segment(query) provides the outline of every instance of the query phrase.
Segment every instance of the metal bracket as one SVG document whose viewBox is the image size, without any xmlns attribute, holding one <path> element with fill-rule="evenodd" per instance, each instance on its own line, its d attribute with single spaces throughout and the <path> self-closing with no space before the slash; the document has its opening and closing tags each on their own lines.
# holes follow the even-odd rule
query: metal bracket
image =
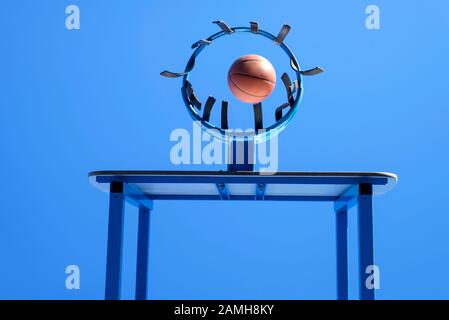
<svg viewBox="0 0 449 320">
<path fill-rule="evenodd" d="M 334 203 L 334 211 L 338 212 L 336 211 L 343 209 L 344 207 L 348 210 L 357 204 L 357 197 L 364 195 L 372 195 L 372 184 L 364 183 L 360 184 L 354 185 L 348 188 Z"/>
<path fill-rule="evenodd" d="M 216 185 L 219 193 L 220 195 L 221 200 L 230 200 L 229 190 L 228 189 L 227 185 L 223 183 L 220 183 Z"/>
<path fill-rule="evenodd" d="M 258 200 L 264 200 L 266 188 L 266 184 L 258 184 L 256 187 L 256 192 L 255 199 Z"/>
</svg>

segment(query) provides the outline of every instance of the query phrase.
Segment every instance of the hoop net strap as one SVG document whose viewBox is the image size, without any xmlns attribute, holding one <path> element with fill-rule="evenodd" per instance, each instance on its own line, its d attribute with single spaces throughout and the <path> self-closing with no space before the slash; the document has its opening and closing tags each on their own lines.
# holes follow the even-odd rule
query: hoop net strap
<svg viewBox="0 0 449 320">
<path fill-rule="evenodd" d="M 278 121 L 282 119 L 283 115 L 283 110 L 288 107 L 292 107 L 290 105 L 290 103 L 285 103 L 283 104 L 277 108 L 276 107 L 275 113 L 275 117 L 276 121 Z"/>
<path fill-rule="evenodd" d="M 279 33 L 275 39 L 274 42 L 278 45 L 280 45 L 284 40 L 289 32 L 291 28 L 288 24 L 284 24 Z"/>
<path fill-rule="evenodd" d="M 186 83 L 184 87 L 184 90 L 186 90 L 186 95 L 190 103 L 194 105 L 198 110 L 201 110 L 201 106 L 202 104 L 197 97 L 193 90 L 192 86 L 190 82 L 186 81 Z"/>
<path fill-rule="evenodd" d="M 224 21 L 220 20 L 221 21 L 213 21 L 213 23 L 218 25 L 225 33 L 229 34 L 234 32 L 231 27 L 228 26 Z"/>
<path fill-rule="evenodd" d="M 176 78 L 181 77 L 187 74 L 194 68 L 195 64 L 195 59 L 191 59 L 184 72 L 179 73 L 168 71 L 166 70 L 161 72 L 160 75 L 165 77 L 172 78 Z"/>
<path fill-rule="evenodd" d="M 193 49 L 200 46 L 203 46 L 211 44 L 212 41 L 206 39 L 202 39 L 198 41 L 193 44 L 192 44 L 191 48 Z"/>
<path fill-rule="evenodd" d="M 284 73 L 281 77 L 287 92 L 287 98 L 290 105 L 293 106 L 294 102 L 294 98 L 293 95 L 297 90 L 299 86 L 298 83 L 298 81 L 296 80 L 292 83 L 287 73 Z"/>
<path fill-rule="evenodd" d="M 229 129 L 228 122 L 228 102 L 226 101 L 222 101 L 221 116 L 221 127 L 224 131 L 225 130 Z"/>
<path fill-rule="evenodd" d="M 260 103 L 256 103 L 258 104 L 253 104 L 254 113 L 255 125 L 255 130 L 263 129 L 262 109 L 262 104 Z"/>
<path fill-rule="evenodd" d="M 203 119 L 204 121 L 208 121 L 210 120 L 210 116 L 212 108 L 216 100 L 213 96 L 209 96 L 205 104 L 204 112 L 203 115 Z"/>
<path fill-rule="evenodd" d="M 307 76 L 311 76 L 319 74 L 325 71 L 320 67 L 316 67 L 308 70 L 300 71 L 301 75 Z"/>
<path fill-rule="evenodd" d="M 259 26 L 257 22 L 252 21 L 250 22 L 251 32 L 256 33 L 260 32 L 259 31 Z"/>
<path fill-rule="evenodd" d="M 184 75 L 188 73 L 186 72 L 178 73 L 165 70 L 161 72 L 160 75 L 168 78 L 176 78 L 184 76 Z"/>
</svg>

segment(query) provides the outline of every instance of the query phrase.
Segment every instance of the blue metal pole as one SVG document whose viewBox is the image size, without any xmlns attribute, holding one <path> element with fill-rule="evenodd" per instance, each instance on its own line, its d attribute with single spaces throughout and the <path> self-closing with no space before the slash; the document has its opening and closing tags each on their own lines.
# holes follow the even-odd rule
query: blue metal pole
<svg viewBox="0 0 449 320">
<path fill-rule="evenodd" d="M 247 141 L 249 140 L 240 141 L 233 139 L 229 141 L 228 148 L 228 171 L 232 172 L 241 171 L 254 171 L 254 141 Z"/>
<path fill-rule="evenodd" d="M 337 270 L 337 300 L 348 300 L 348 263 L 347 240 L 347 208 L 346 206 L 336 211 L 336 228 Z"/>
<path fill-rule="evenodd" d="M 136 300 L 147 300 L 148 274 L 149 243 L 150 215 L 150 209 L 140 204 L 139 209 L 138 235 L 137 252 L 137 258 L 136 281 L 136 290 L 135 294 Z"/>
<path fill-rule="evenodd" d="M 105 300 L 116 300 L 120 299 L 121 276 L 122 256 L 123 221 L 124 217 L 125 199 L 123 182 L 111 182 L 110 187 L 109 216 L 108 234 L 107 255 L 106 277 L 105 294 Z"/>
<path fill-rule="evenodd" d="M 372 184 L 359 184 L 359 195 L 357 199 L 358 209 L 358 230 L 359 252 L 359 292 L 361 300 L 374 300 L 375 296 L 374 293 L 374 289 L 369 289 L 366 284 L 367 275 L 366 272 L 367 267 L 374 265 L 373 234 L 372 196 Z"/>
</svg>

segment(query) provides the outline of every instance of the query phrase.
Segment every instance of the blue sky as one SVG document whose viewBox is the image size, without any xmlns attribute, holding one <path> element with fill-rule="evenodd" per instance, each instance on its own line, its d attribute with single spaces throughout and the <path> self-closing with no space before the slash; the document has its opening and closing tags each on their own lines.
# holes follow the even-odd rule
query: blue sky
<svg viewBox="0 0 449 320">
<path fill-rule="evenodd" d="M 392 192 L 374 199 L 375 261 L 381 271 L 381 289 L 375 293 L 379 299 L 448 299 L 449 280 L 444 276 L 449 262 L 448 236 L 449 218 L 448 190 L 449 132 L 448 60 L 449 4 L 443 1 L 297 1 L 287 4 L 263 0 L 238 2 L 192 1 L 178 3 L 167 1 L 46 1 L 3 1 L 0 10 L 1 55 L 0 134 L 0 171 L 2 200 L 0 204 L 0 298 L 55 299 L 102 299 L 104 288 L 108 197 L 91 186 L 86 178 L 89 171 L 111 169 L 148 169 L 215 170 L 223 167 L 199 165 L 174 166 L 170 161 L 170 132 L 177 128 L 192 129 L 192 122 L 185 110 L 179 93 L 180 81 L 159 77 L 160 70 L 182 70 L 191 52 L 190 44 L 218 30 L 211 22 L 220 18 L 235 27 L 256 19 L 262 28 L 276 34 L 284 22 L 293 26 L 286 40 L 304 68 L 323 66 L 325 73 L 305 80 L 305 92 L 300 109 L 290 126 L 280 135 L 279 170 L 320 171 L 390 171 L 399 175 L 399 184 Z M 331 204 L 302 203 L 204 202 L 157 202 L 152 217 L 150 252 L 150 299 L 335 299 L 335 267 L 334 218 Z M 203 57 L 192 76 L 202 96 L 230 97 L 224 72 L 240 54 L 258 53 L 269 57 L 280 75 L 288 65 L 272 45 L 237 37 L 212 48 Z M 133 298 L 137 212 L 130 207 L 126 218 L 123 298 Z M 355 268 L 355 213 L 350 211 L 350 297 L 356 297 Z M 65 266 L 76 263 L 81 268 L 81 290 L 65 289 Z M 81 30 L 69 31 L 65 28 L 65 8 L 72 3 L 81 9 Z M 372 3 L 380 7 L 381 30 L 365 29 L 365 8 Z"/>
</svg>

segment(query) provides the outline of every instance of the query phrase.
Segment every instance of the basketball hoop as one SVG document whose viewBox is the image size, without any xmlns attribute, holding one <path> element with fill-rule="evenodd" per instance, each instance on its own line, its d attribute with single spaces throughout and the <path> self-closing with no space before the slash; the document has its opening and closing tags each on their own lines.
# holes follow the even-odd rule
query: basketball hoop
<svg viewBox="0 0 449 320">
<path fill-rule="evenodd" d="M 303 91 L 302 80 L 302 76 L 308 76 L 318 74 L 324 71 L 322 68 L 318 67 L 305 71 L 301 70 L 299 63 L 291 50 L 284 42 L 284 40 L 290 30 L 290 26 L 285 24 L 277 36 L 260 29 L 257 22 L 250 22 L 250 27 L 236 27 L 232 28 L 222 21 L 214 21 L 222 30 L 214 34 L 205 39 L 201 39 L 192 45 L 192 49 L 195 49 L 186 66 L 184 72 L 178 73 L 167 71 L 160 72 L 162 76 L 172 78 L 183 77 L 182 90 L 181 89 L 182 97 L 188 112 L 194 121 L 199 123 L 204 128 L 215 138 L 226 143 L 230 141 L 246 141 L 256 143 L 264 142 L 277 135 L 286 128 L 297 111 L 301 100 Z M 238 33 L 246 33 L 267 38 L 280 47 L 286 54 L 290 60 L 290 65 L 295 74 L 296 79 L 292 82 L 287 73 L 283 73 L 281 79 L 286 89 L 287 97 L 286 101 L 276 108 L 275 115 L 276 122 L 268 126 L 264 127 L 263 122 L 261 103 L 257 103 L 253 105 L 254 113 L 254 131 L 246 132 L 243 134 L 236 134 L 234 130 L 229 128 L 228 119 L 228 101 L 222 101 L 221 114 L 221 126 L 218 127 L 209 122 L 211 111 L 216 100 L 213 96 L 209 96 L 204 106 L 204 110 L 202 116 L 199 112 L 202 108 L 203 104 L 195 94 L 192 83 L 189 80 L 189 74 L 194 68 L 196 59 L 202 51 L 214 41 L 222 37 L 232 35 Z M 287 108 L 288 110 L 284 115 L 284 112 Z"/>
</svg>

